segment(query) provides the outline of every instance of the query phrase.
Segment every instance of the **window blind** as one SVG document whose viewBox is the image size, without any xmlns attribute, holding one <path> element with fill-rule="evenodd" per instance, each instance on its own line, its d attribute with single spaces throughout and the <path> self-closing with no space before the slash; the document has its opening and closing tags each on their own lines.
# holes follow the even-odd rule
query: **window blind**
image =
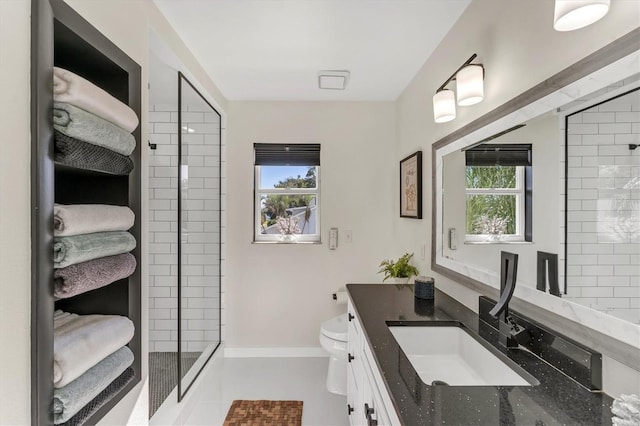
<svg viewBox="0 0 640 426">
<path fill-rule="evenodd" d="M 255 165 L 280 166 L 320 166 L 320 144 L 290 144 L 268 143 L 254 143 Z"/>
<path fill-rule="evenodd" d="M 465 151 L 466 165 L 469 166 L 532 166 L 532 144 L 483 144 L 469 149 Z"/>
</svg>

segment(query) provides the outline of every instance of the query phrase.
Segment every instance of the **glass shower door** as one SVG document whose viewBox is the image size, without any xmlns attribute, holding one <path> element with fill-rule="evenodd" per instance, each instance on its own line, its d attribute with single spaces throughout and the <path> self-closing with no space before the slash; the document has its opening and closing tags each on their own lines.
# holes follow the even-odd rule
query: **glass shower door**
<svg viewBox="0 0 640 426">
<path fill-rule="evenodd" d="M 221 308 L 220 304 L 221 226 L 221 116 L 183 74 L 179 73 L 179 103 L 178 118 L 179 126 L 178 155 L 178 229 L 179 233 L 178 254 L 178 359 L 179 364 L 178 399 L 182 398 L 220 343 Z"/>
</svg>

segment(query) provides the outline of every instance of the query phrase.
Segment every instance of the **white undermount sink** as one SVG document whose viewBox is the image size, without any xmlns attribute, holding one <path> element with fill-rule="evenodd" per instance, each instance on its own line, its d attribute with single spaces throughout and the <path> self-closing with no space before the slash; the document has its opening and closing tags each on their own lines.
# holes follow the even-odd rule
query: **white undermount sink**
<svg viewBox="0 0 640 426">
<path fill-rule="evenodd" d="M 458 326 L 389 326 L 389 329 L 423 382 L 430 386 L 435 381 L 440 381 L 452 386 L 532 386 L 529 382 L 471 336 L 462 328 Z"/>
</svg>

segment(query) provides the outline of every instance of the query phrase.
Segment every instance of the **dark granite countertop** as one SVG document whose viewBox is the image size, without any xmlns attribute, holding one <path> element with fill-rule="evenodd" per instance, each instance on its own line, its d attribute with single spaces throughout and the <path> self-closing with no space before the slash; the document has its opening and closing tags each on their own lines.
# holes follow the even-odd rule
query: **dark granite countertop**
<svg viewBox="0 0 640 426">
<path fill-rule="evenodd" d="M 467 426 L 476 425 L 490 426 L 497 425 L 611 425 L 611 411 L 612 398 L 601 392 L 592 392 L 527 350 L 507 350 L 498 344 L 496 335 L 483 329 L 485 323 L 480 321 L 478 315 L 443 292 L 436 290 L 435 301 L 414 299 L 413 285 L 348 284 L 347 288 L 367 340 L 401 422 L 409 426 L 442 424 Z M 388 328 L 387 321 L 414 322 L 459 321 L 535 378 L 540 384 L 533 386 L 431 386 L 423 383 L 402 351 Z"/>
</svg>

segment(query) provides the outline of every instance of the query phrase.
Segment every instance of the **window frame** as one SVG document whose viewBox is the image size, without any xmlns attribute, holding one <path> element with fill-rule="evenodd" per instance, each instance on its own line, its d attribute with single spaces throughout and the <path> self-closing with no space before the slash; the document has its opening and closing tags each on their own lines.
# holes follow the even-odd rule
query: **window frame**
<svg viewBox="0 0 640 426">
<path fill-rule="evenodd" d="M 516 212 L 515 216 L 516 222 L 515 228 L 516 234 L 505 234 L 498 236 L 491 234 L 467 234 L 465 229 L 464 243 L 490 243 L 513 242 L 531 242 L 530 230 L 531 212 L 530 199 L 531 166 L 514 166 L 516 169 L 516 183 L 515 188 L 467 188 L 465 183 L 465 219 L 467 212 L 467 197 L 470 195 L 516 195 Z M 496 166 L 464 166 L 467 167 L 498 167 Z"/>
<path fill-rule="evenodd" d="M 262 166 L 254 164 L 254 243 L 281 243 L 285 244 L 298 243 L 321 243 L 321 215 L 320 188 L 321 174 L 320 165 L 308 166 L 316 168 L 316 188 L 264 188 L 260 187 Z M 316 228 L 314 234 L 295 234 L 295 239 L 292 241 L 284 241 L 283 234 L 262 234 L 260 221 L 262 208 L 261 203 L 261 195 L 315 195 L 316 199 Z"/>
</svg>

